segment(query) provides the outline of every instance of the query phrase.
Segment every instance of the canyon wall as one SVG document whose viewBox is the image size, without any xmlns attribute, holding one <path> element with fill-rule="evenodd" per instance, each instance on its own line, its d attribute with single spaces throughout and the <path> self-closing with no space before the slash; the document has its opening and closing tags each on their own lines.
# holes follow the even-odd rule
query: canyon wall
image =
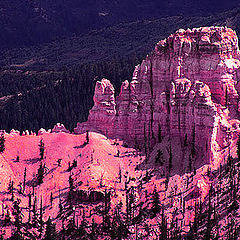
<svg viewBox="0 0 240 240">
<path fill-rule="evenodd" d="M 123 82 L 119 96 L 115 97 L 115 91 L 109 80 L 104 79 L 96 83 L 94 99 L 94 106 L 90 111 L 88 121 L 84 123 L 78 123 L 74 133 L 82 133 L 87 130 L 100 132 L 110 137 L 122 139 L 129 144 L 142 148 L 147 144 L 153 146 L 157 143 L 160 130 L 162 136 L 169 136 L 169 140 L 178 138 L 181 144 L 195 142 L 197 150 L 207 162 L 217 156 L 217 152 L 228 147 L 239 126 L 236 121 L 230 120 L 239 118 L 239 99 L 240 87 L 239 83 L 240 75 L 240 58 L 236 33 L 231 29 L 224 27 L 206 27 L 189 30 L 179 30 L 157 44 L 154 51 L 148 55 L 141 65 L 136 66 L 131 83 L 127 80 Z"/>
</svg>

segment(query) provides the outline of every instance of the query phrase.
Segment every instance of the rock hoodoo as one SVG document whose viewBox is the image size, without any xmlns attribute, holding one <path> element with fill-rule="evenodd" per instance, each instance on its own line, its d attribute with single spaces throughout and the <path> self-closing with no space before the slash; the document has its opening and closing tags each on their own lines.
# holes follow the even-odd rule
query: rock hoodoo
<svg viewBox="0 0 240 240">
<path fill-rule="evenodd" d="M 179 30 L 157 44 L 154 51 L 139 65 L 135 69 L 132 80 L 123 82 L 119 96 L 115 98 L 114 89 L 110 81 L 104 79 L 96 84 L 94 99 L 94 106 L 90 111 L 87 123 L 78 123 L 74 133 L 81 133 L 87 130 L 97 131 L 112 137 L 118 137 L 130 144 L 142 147 L 147 140 L 153 146 L 157 141 L 157 136 L 160 128 L 163 136 L 169 136 L 173 139 L 178 138 L 182 144 L 186 138 L 191 143 L 194 137 L 197 144 L 197 149 L 208 161 L 217 156 L 218 151 L 229 146 L 235 130 L 231 125 L 236 122 L 229 120 L 239 117 L 240 65 L 240 58 L 236 33 L 231 29 L 224 27 L 206 27 L 189 30 Z"/>
<path fill-rule="evenodd" d="M 57 123 L 52 130 L 53 133 L 60 133 L 61 132 L 70 133 L 70 131 L 65 128 L 64 124 L 58 123 Z"/>
</svg>

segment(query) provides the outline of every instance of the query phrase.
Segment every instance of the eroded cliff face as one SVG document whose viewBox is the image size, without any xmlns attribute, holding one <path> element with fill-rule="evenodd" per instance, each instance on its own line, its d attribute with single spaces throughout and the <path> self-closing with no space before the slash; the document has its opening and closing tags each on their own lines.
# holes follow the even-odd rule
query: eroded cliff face
<svg viewBox="0 0 240 240">
<path fill-rule="evenodd" d="M 236 33 L 232 29 L 221 27 L 206 27 L 189 30 L 180 30 L 158 43 L 152 53 L 140 65 L 136 66 L 131 83 L 127 80 L 123 82 L 119 96 L 114 97 L 114 89 L 109 80 L 104 79 L 96 84 L 94 99 L 94 106 L 90 112 L 87 123 L 78 123 L 75 132 L 81 133 L 87 130 L 97 131 L 115 138 L 120 138 L 130 144 L 143 148 L 147 145 L 153 147 L 158 141 L 158 135 L 161 129 L 162 136 L 169 137 L 169 143 L 173 139 L 177 139 L 180 145 L 196 143 L 196 150 L 204 161 L 210 161 L 219 157 L 218 152 L 230 146 L 232 139 L 238 135 L 233 133 L 239 130 L 237 120 L 230 120 L 238 118 L 240 83 L 240 58 Z"/>
</svg>

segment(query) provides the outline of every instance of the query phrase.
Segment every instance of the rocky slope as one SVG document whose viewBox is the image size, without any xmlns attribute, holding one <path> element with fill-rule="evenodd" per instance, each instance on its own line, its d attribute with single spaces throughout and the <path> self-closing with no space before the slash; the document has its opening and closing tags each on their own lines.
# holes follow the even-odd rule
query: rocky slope
<svg viewBox="0 0 240 240">
<path fill-rule="evenodd" d="M 61 227 L 61 222 L 59 216 L 59 203 L 61 200 L 64 207 L 67 198 L 68 190 L 68 181 L 70 174 L 74 181 L 74 188 L 82 191 L 84 197 L 82 203 L 86 209 L 86 213 L 90 214 L 87 209 L 102 202 L 105 189 L 112 191 L 117 188 L 120 194 L 124 189 L 124 180 L 119 184 L 119 171 L 121 168 L 123 176 L 127 171 L 132 177 L 136 177 L 140 174 L 134 171 L 136 167 L 141 161 L 141 156 L 137 155 L 134 149 L 126 148 L 122 146 L 121 142 L 109 140 L 104 136 L 99 134 L 93 133 L 89 133 L 89 143 L 86 145 L 86 134 L 80 135 L 76 135 L 64 133 L 65 129 L 58 125 L 64 132 L 52 133 L 41 130 L 38 137 L 36 134 L 29 135 L 28 130 L 21 137 L 18 131 L 13 131 L 9 134 L 5 134 L 6 148 L 4 152 L 0 157 L 0 212 L 1 216 L 0 225 L 0 235 L 5 231 L 4 238 L 10 237 L 15 228 L 11 225 L 3 227 L 2 222 L 9 210 L 13 222 L 14 218 L 12 214 L 13 206 L 12 194 L 9 193 L 9 183 L 13 180 L 13 197 L 14 201 L 20 198 L 20 205 L 24 223 L 28 222 L 29 216 L 29 193 L 32 197 L 31 200 L 33 205 L 36 196 L 36 210 L 39 215 L 40 204 L 41 198 L 44 211 L 44 222 L 50 217 L 56 221 L 58 231 Z M 44 165 L 44 179 L 41 185 L 36 184 L 40 164 Z M 43 140 L 45 149 L 43 161 L 39 157 L 39 144 L 41 139 Z M 79 223 L 81 219 L 81 208 L 76 208 L 76 216 L 79 215 Z M 36 231 L 33 226 L 28 228 L 28 231 L 32 232 Z M 69 170 L 75 160 L 77 164 Z M 26 170 L 26 176 L 24 181 L 24 173 Z M 29 218 L 33 218 L 32 211 Z M 95 220 L 100 222 L 100 217 Z M 25 239 L 33 239 L 25 236 Z M 119 156 L 116 155 L 119 150 Z M 115 204 L 113 199 L 112 204 Z"/>
<path fill-rule="evenodd" d="M 173 176 L 159 175 L 159 164 L 143 169 L 145 157 L 135 149 L 124 147 L 122 141 L 108 139 L 101 134 L 90 132 L 88 144 L 86 134 L 76 135 L 65 133 L 66 129 L 59 123 L 55 129 L 59 129 L 58 133 L 51 133 L 42 129 L 37 137 L 33 132 L 30 136 L 27 130 L 21 137 L 18 131 L 13 131 L 9 134 L 5 134 L 5 151 L 0 156 L 0 215 L 0 234 L 7 240 L 16 230 L 16 217 L 14 213 L 14 203 L 19 198 L 19 205 L 22 216 L 20 231 L 24 239 L 41 239 L 46 230 L 46 222 L 49 216 L 54 220 L 60 238 L 64 236 L 68 239 L 107 239 L 117 239 L 102 227 L 104 215 L 101 210 L 106 202 L 105 193 L 110 194 L 111 207 L 109 211 L 110 229 L 114 228 L 114 220 L 117 208 L 120 213 L 121 229 L 127 226 L 129 231 L 128 235 L 119 239 L 135 239 L 136 234 L 143 239 L 159 239 L 155 236 L 162 232 L 161 224 L 163 215 L 159 212 L 155 213 L 153 202 L 154 190 L 158 192 L 160 205 L 164 210 L 169 237 L 172 240 L 176 230 L 183 236 L 176 239 L 185 239 L 186 235 L 191 234 L 191 225 L 195 222 L 195 218 L 201 219 L 198 225 L 199 239 L 205 239 L 209 201 L 212 208 L 210 215 L 215 222 L 211 235 L 216 237 L 218 230 L 222 237 L 217 239 L 235 239 L 226 237 L 228 233 L 235 234 L 228 225 L 234 220 L 233 229 L 239 224 L 239 208 L 232 203 L 238 204 L 239 200 L 236 196 L 239 191 L 239 164 L 228 165 L 228 161 L 221 159 L 222 166 L 217 171 L 213 171 L 208 163 L 197 169 L 195 173 L 174 174 L 178 166 L 173 165 Z M 42 138 L 45 148 L 43 160 L 39 159 L 39 144 Z M 44 166 L 44 175 L 42 184 L 37 184 L 40 165 Z M 83 219 L 84 219 L 87 236 L 84 237 L 80 231 Z M 40 229 L 41 204 L 43 211 L 43 228 L 42 233 Z M 93 222 L 99 230 L 91 236 Z M 231 152 L 236 160 L 235 140 Z M 73 195 L 73 204 L 69 204 L 69 191 Z M 70 176 L 73 181 L 74 190 L 70 190 Z M 209 189 L 212 184 L 212 196 L 209 200 Z M 10 214 L 10 223 L 5 224 L 9 212 Z M 69 224 L 72 219 L 74 226 L 72 230 Z M 128 219 L 130 205 L 133 210 Z M 13 181 L 13 190 L 10 190 L 11 181 Z M 38 223 L 33 223 L 36 218 Z M 165 144 L 165 138 L 161 144 Z"/>
<path fill-rule="evenodd" d="M 114 89 L 109 80 L 104 79 L 96 84 L 94 99 L 94 106 L 90 111 L 88 122 L 78 124 L 75 133 L 81 133 L 88 129 L 106 134 L 110 137 L 119 137 L 131 145 L 144 149 L 144 145 L 149 145 L 145 150 L 146 154 L 158 141 L 158 134 L 161 128 L 161 134 L 182 147 L 187 144 L 198 143 L 195 145 L 197 158 L 203 162 L 211 162 L 215 164 L 219 156 L 219 152 L 230 146 L 232 139 L 237 137 L 235 133 L 238 129 L 238 113 L 240 60 L 237 35 L 234 31 L 225 27 L 206 27 L 194 29 L 179 30 L 157 44 L 154 51 L 139 65 L 135 69 L 132 80 L 123 82 L 120 94 L 116 98 Z M 189 153 L 185 153 L 181 160 L 189 158 Z"/>
<path fill-rule="evenodd" d="M 40 129 L 37 136 L 34 132 L 25 131 L 21 136 L 19 131 L 12 130 L 9 135 L 5 133 L 5 147 L 0 156 L 0 227 L 0 234 L 6 238 L 18 234 L 28 239 L 43 239 L 43 234 L 47 232 L 46 220 L 50 216 L 56 224 L 59 238 L 76 239 L 159 239 L 198 239 L 236 239 L 239 234 L 239 165 L 236 146 L 239 132 L 239 87 L 238 83 L 240 60 L 236 34 L 229 28 L 212 27 L 187 30 L 179 30 L 168 38 L 159 42 L 153 52 L 135 69 L 132 81 L 123 82 L 119 96 L 115 96 L 115 89 L 108 79 L 104 79 L 96 83 L 93 107 L 86 123 L 78 124 L 74 134 L 70 134 L 63 124 L 58 124 L 51 130 Z M 44 152 L 41 158 L 41 144 L 44 144 Z"/>
</svg>

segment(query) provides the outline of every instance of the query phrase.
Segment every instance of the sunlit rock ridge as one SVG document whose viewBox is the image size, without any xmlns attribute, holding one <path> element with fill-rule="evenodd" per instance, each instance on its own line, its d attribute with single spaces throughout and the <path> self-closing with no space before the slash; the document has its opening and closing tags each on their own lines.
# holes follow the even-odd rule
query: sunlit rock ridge
<svg viewBox="0 0 240 240">
<path fill-rule="evenodd" d="M 178 139 L 182 145 L 187 142 L 189 143 L 196 142 L 197 153 L 201 153 L 201 158 L 208 162 L 218 158 L 219 150 L 226 149 L 237 135 L 233 133 L 238 130 L 239 105 L 240 79 L 240 59 L 237 35 L 232 29 L 225 27 L 204 27 L 185 30 L 181 29 L 156 44 L 155 50 L 151 53 L 136 67 L 131 81 L 124 81 L 119 96 L 115 97 L 115 90 L 109 80 L 104 79 L 96 83 L 94 99 L 94 106 L 90 111 L 88 121 L 84 123 L 78 123 L 74 133 L 82 133 L 88 130 L 103 133 L 110 137 L 123 139 L 127 143 L 144 149 L 144 143 L 153 147 L 157 142 L 160 127 L 162 136 L 168 136 L 172 139 Z"/>
</svg>

